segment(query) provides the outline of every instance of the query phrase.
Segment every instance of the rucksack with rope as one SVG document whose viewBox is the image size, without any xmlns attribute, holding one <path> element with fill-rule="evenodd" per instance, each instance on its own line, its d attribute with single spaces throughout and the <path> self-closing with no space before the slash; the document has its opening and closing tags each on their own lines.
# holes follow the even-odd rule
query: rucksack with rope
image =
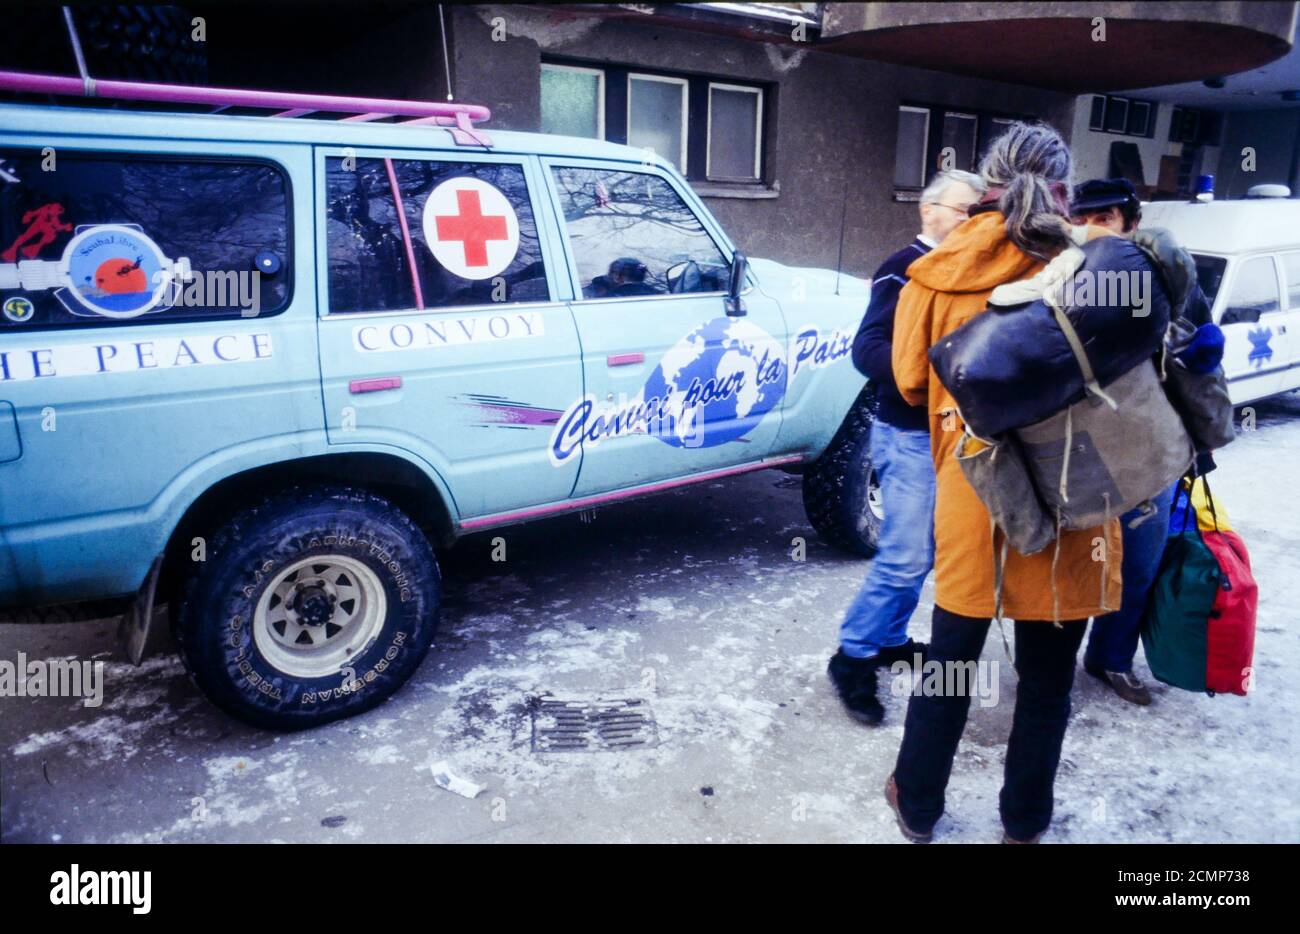
<svg viewBox="0 0 1300 934">
<path fill-rule="evenodd" d="M 1067 249 L 1034 278 L 995 289 L 989 300 L 994 309 L 971 320 L 944 339 L 942 354 L 930 353 L 940 379 L 956 399 L 965 430 L 956 452 L 961 468 L 1011 547 L 1026 555 L 1043 550 L 1065 530 L 1092 529 L 1147 501 L 1169 487 L 1192 466 L 1196 453 L 1182 420 L 1167 398 L 1156 362 L 1165 365 L 1164 337 L 1168 331 L 1168 305 L 1151 300 L 1146 317 L 1113 305 L 1090 317 L 1088 308 L 1067 308 L 1063 296 L 1083 294 L 1080 277 L 1100 278 L 1118 264 L 1122 271 L 1147 273 L 1153 293 L 1165 289 L 1145 252 L 1127 242 L 1109 237 Z M 997 381 L 998 363 L 977 359 L 977 354 L 1025 339 L 1025 327 L 1039 336 L 1045 354 L 1053 356 L 1058 345 L 1067 347 L 1068 361 L 1051 367 L 1055 397 L 1080 397 L 1029 423 L 1022 420 L 1047 405 L 1040 398 L 1019 404 L 1019 414 L 994 414 L 979 394 Z M 1031 397 L 1038 387 L 1032 383 L 1047 364 L 1026 365 L 1032 349 L 1022 349 L 1013 369 L 1002 371 L 1001 397 Z M 1105 360 L 1100 370 L 1089 348 L 1125 348 Z M 980 424 L 1008 425 L 1000 434 L 981 435 Z M 974 424 L 967 418 L 971 408 L 985 413 Z M 1116 372 L 1116 359 L 1127 362 L 1127 369 Z"/>
<path fill-rule="evenodd" d="M 1258 593 L 1245 545 L 1210 492 L 1204 476 L 1192 481 L 1184 480 L 1170 512 L 1170 535 L 1142 622 L 1141 636 L 1148 664 L 1157 680 L 1189 691 L 1246 695 L 1253 681 L 1253 654 Z"/>
<path fill-rule="evenodd" d="M 955 454 L 965 476 L 989 511 L 994 542 L 995 617 L 1001 618 L 1003 570 L 1009 546 L 1028 556 L 1060 541 L 1062 531 L 1098 528 L 1158 495 L 1191 469 L 1197 457 L 1192 440 L 1163 386 L 1168 360 L 1171 306 L 1169 285 L 1149 253 L 1128 241 L 1106 237 L 1066 249 L 1033 278 L 999 287 L 990 296 L 990 309 L 951 333 L 929 354 L 940 379 L 953 395 L 965 428 Z M 1114 273 L 1145 275 L 1148 288 L 1145 308 L 1117 299 L 1095 308 L 1079 297 L 1096 294 L 1095 285 Z M 1107 610 L 1104 590 L 1113 556 L 1103 546 L 1100 559 L 1100 605 Z M 1011 360 L 987 360 L 988 354 L 1016 347 Z M 1003 428 L 998 434 L 980 436 L 979 425 Z M 1013 404 L 990 407 L 986 392 Z M 1056 606 L 1056 558 L 1054 554 L 1051 586 Z M 967 411 L 978 412 L 973 424 Z"/>
</svg>

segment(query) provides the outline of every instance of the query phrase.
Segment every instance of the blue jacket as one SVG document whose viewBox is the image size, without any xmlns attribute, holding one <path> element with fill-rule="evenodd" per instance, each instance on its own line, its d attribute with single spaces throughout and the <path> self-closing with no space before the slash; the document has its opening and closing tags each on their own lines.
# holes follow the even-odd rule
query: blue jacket
<svg viewBox="0 0 1300 934">
<path fill-rule="evenodd" d="M 931 248 L 918 238 L 886 259 L 876 271 L 872 279 L 869 305 L 853 342 L 852 359 L 855 366 L 877 388 L 878 418 L 898 428 L 929 431 L 926 406 L 912 406 L 905 402 L 897 390 L 892 368 L 892 345 L 895 311 L 899 293 L 908 280 L 907 269 L 913 261 L 929 252 Z"/>
</svg>

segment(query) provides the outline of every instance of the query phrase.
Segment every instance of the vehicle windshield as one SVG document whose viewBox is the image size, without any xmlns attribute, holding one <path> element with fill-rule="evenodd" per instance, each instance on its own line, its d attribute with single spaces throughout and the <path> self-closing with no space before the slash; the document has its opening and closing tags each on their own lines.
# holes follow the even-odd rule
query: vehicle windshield
<svg viewBox="0 0 1300 934">
<path fill-rule="evenodd" d="M 1199 284 L 1210 307 L 1214 306 L 1215 300 L 1222 281 L 1226 265 L 1226 259 L 1221 257 L 1192 253 L 1196 267 Z"/>
</svg>

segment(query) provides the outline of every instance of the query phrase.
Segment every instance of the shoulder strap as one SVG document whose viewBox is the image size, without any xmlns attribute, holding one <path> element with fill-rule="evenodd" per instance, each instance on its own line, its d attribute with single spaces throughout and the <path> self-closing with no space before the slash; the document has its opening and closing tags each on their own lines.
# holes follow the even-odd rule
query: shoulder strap
<svg viewBox="0 0 1300 934">
<path fill-rule="evenodd" d="M 1060 306 L 1057 293 L 1054 291 L 1044 296 L 1044 300 L 1052 310 L 1056 320 L 1064 335 L 1074 355 L 1082 373 L 1086 388 L 1104 401 L 1113 409 L 1117 409 L 1117 403 L 1101 389 L 1084 347 L 1074 326 Z"/>
</svg>

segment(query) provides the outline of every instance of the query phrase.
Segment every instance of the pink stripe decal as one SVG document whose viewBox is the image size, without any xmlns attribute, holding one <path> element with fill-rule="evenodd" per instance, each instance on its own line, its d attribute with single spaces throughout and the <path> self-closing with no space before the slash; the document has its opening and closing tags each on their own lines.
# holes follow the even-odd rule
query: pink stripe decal
<svg viewBox="0 0 1300 934">
<path fill-rule="evenodd" d="M 467 520 L 459 523 L 460 530 L 465 531 L 528 520 L 563 512 L 573 511 L 725 477 L 800 462 L 804 459 L 799 455 L 790 455 L 736 467 L 707 472 L 678 479 L 660 482 L 631 490 L 606 493 L 560 503 L 503 513 Z"/>
<path fill-rule="evenodd" d="M 404 204 L 400 191 L 391 159 L 386 157 L 384 161 L 399 221 L 411 276 L 417 308 L 422 310 L 425 306 L 423 300 L 418 269 L 416 265 L 414 252 L 404 211 Z"/>
</svg>

